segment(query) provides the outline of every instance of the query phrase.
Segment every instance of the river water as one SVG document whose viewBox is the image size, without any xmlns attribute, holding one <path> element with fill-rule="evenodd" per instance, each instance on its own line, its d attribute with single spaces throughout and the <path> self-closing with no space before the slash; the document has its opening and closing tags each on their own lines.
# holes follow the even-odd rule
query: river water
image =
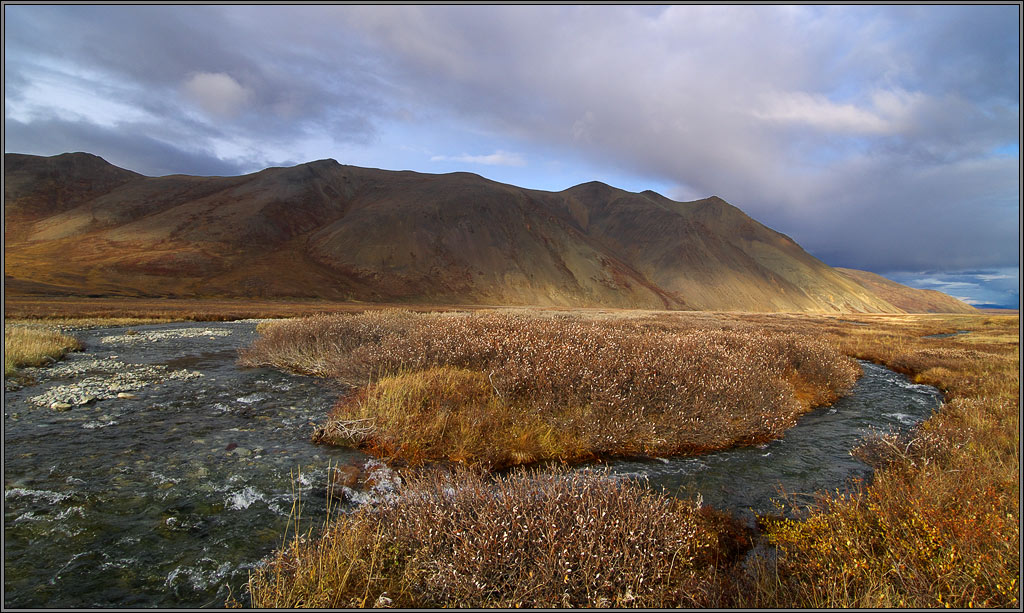
<svg viewBox="0 0 1024 613">
<path fill-rule="evenodd" d="M 782 438 L 758 446 L 742 447 L 702 456 L 651 460 L 618 461 L 611 465 L 612 473 L 646 477 L 654 488 L 664 488 L 670 494 L 693 497 L 699 494 L 706 504 L 734 511 L 737 515 L 752 518 L 754 513 L 769 514 L 778 511 L 773 501 L 785 495 L 794 504 L 810 503 L 814 492 L 842 490 L 852 478 L 869 477 L 870 468 L 850 454 L 850 450 L 874 432 L 904 431 L 928 417 L 941 403 L 941 393 L 934 387 L 912 383 L 905 376 L 869 362 L 861 362 L 864 373 L 850 393 L 830 406 L 820 407 L 803 416 Z"/>
<path fill-rule="evenodd" d="M 342 390 L 326 380 L 235 366 L 236 351 L 255 339 L 256 322 L 182 323 L 78 331 L 87 349 L 49 368 L 27 369 L 39 382 L 4 393 L 4 607 L 221 607 L 231 595 L 246 603 L 240 589 L 259 560 L 281 545 L 297 493 L 301 497 L 304 526 L 318 526 L 325 516 L 328 465 L 355 465 L 378 471 L 378 489 L 388 487 L 387 470 L 356 450 L 311 445 L 310 434 Z M 672 494 L 701 495 L 707 503 L 738 511 L 770 511 L 779 486 L 792 493 L 836 489 L 852 476 L 868 475 L 868 468 L 850 456 L 848 451 L 872 429 L 905 429 L 927 417 L 940 403 L 938 391 L 866 362 L 864 375 L 851 396 L 808 414 L 778 442 L 695 458 L 612 462 L 614 473 L 641 476 Z"/>
</svg>

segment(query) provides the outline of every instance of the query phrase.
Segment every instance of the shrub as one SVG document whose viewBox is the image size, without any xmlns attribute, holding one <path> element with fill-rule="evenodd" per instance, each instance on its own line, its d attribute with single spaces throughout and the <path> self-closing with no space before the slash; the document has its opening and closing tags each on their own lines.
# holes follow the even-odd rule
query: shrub
<svg viewBox="0 0 1024 613">
<path fill-rule="evenodd" d="M 731 520 L 690 503 L 652 493 L 645 485 L 589 471 L 542 473 L 520 471 L 490 479 L 464 469 L 451 473 L 432 471 L 410 479 L 396 499 L 333 519 L 320 538 L 296 539 L 266 566 L 256 570 L 248 585 L 254 608 L 373 606 L 385 602 L 402 607 L 658 607 L 699 606 L 707 604 L 718 566 L 732 563 L 740 552 L 730 548 Z"/>
<path fill-rule="evenodd" d="M 851 387 L 860 371 L 856 364 L 825 344 L 803 336 L 747 330 L 655 330 L 629 322 L 583 320 L 573 317 L 536 317 L 510 314 L 430 315 L 390 312 L 314 318 L 280 323 L 269 327 L 243 356 L 244 364 L 286 364 L 302 372 L 331 373 L 345 382 L 376 381 L 338 403 L 319 441 L 362 444 L 371 450 L 411 462 L 448 458 L 498 466 L 552 458 L 574 460 L 613 455 L 664 455 L 696 453 L 780 437 L 801 412 L 834 399 Z"/>
</svg>

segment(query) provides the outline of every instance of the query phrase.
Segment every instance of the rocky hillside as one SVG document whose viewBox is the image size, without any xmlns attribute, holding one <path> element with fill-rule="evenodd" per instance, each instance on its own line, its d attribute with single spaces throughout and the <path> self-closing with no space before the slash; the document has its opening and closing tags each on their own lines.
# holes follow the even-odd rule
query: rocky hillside
<svg viewBox="0 0 1024 613">
<path fill-rule="evenodd" d="M 360 168 L 326 160 L 234 177 L 144 176 L 110 165 L 95 155 L 73 152 L 48 158 L 5 153 L 5 288 L 7 292 L 94 295 L 249 297 L 312 297 L 343 300 L 463 304 L 491 304 L 762 311 L 898 312 L 901 308 L 871 288 L 812 257 L 789 238 L 762 225 L 718 197 L 678 203 L 653 192 L 630 193 L 595 181 L 555 193 L 518 188 L 466 173 L 438 175 Z"/>
</svg>

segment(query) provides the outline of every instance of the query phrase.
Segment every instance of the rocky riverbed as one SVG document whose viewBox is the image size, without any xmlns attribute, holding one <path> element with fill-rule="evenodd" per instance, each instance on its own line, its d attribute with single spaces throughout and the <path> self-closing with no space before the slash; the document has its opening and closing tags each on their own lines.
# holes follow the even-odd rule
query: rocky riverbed
<svg viewBox="0 0 1024 613">
<path fill-rule="evenodd" d="M 397 486 L 388 468 L 353 450 L 322 448 L 309 442 L 312 431 L 342 390 L 330 382 L 263 369 L 241 369 L 236 365 L 237 349 L 253 341 L 257 321 L 239 322 L 162 324 L 129 328 L 68 330 L 83 341 L 85 349 L 47 367 L 25 369 L 17 382 L 5 381 L 4 473 L 5 481 L 5 607 L 192 607 L 224 604 L 232 593 L 238 598 L 249 569 L 282 543 L 296 499 L 302 500 L 303 530 L 323 521 L 328 491 L 338 498 L 371 503 Z"/>
</svg>

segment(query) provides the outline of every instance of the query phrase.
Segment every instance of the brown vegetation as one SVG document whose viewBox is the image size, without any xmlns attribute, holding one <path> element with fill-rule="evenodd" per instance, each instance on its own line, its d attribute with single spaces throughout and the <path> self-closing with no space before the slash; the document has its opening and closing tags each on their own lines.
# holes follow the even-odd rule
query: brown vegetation
<svg viewBox="0 0 1024 613">
<path fill-rule="evenodd" d="M 945 390 L 947 401 L 937 413 L 909 436 L 879 438 L 858 451 L 877 468 L 872 483 L 846 496 L 825 497 L 800 520 L 771 522 L 767 534 L 778 549 L 778 567 L 759 577 L 758 589 L 751 592 L 753 600 L 796 607 L 1018 607 L 1020 602 L 1019 497 L 1019 320 L 1017 316 L 966 318 L 940 317 L 900 318 L 875 323 L 872 330 L 848 334 L 838 340 L 851 353 L 886 364 Z M 920 338 L 936 332 L 935 324 L 972 331 L 968 335 L 942 339 Z"/>
<path fill-rule="evenodd" d="M 19 368 L 26 366 L 40 366 L 63 358 L 67 352 L 81 350 L 83 346 L 77 339 L 46 327 L 9 325 L 5 324 L 4 329 L 4 377 L 13 376 Z"/>
<path fill-rule="evenodd" d="M 299 532 L 268 564 L 255 570 L 248 585 L 254 608 L 429 607 L 626 607 L 700 606 L 714 598 L 718 566 L 735 561 L 745 545 L 735 541 L 736 528 L 728 517 L 685 501 L 663 497 L 637 483 L 590 472 L 518 472 L 492 479 L 460 469 L 453 474 L 431 472 L 409 479 L 399 497 L 331 520 L 319 539 Z"/>
<path fill-rule="evenodd" d="M 889 365 L 946 391 L 947 401 L 933 417 L 907 436 L 878 438 L 857 451 L 876 468 L 873 480 L 845 495 L 823 494 L 811 505 L 787 508 L 796 519 L 763 519 L 764 535 L 777 556 L 737 563 L 736 525 L 717 519 L 710 523 L 688 503 L 676 503 L 650 493 L 653 506 L 633 506 L 632 495 L 601 485 L 594 493 L 612 492 L 606 504 L 587 497 L 584 508 L 570 507 L 551 524 L 555 538 L 539 539 L 546 549 L 521 536 L 515 548 L 505 549 L 510 535 L 536 535 L 549 516 L 535 509 L 531 492 L 558 481 L 539 474 L 502 498 L 479 494 L 482 482 L 459 476 L 455 483 L 436 476 L 434 490 L 414 486 L 403 502 L 342 517 L 329 527 L 324 538 L 297 539 L 254 576 L 250 586 L 256 606 L 382 606 L 381 594 L 404 606 L 677 606 L 791 607 L 1019 607 L 1019 320 L 1017 316 L 803 316 L 714 313 L 659 314 L 597 314 L 595 324 L 680 335 L 699 329 L 728 333 L 810 337 L 845 354 Z M 578 538 L 561 537 L 593 508 L 625 499 L 634 535 L 605 525 Z M 435 374 L 423 380 L 423 390 L 447 378 L 463 393 L 488 397 L 478 371 L 434 364 Z M 652 547 L 659 554 L 645 557 L 653 538 L 667 539 L 681 531 L 691 536 L 684 560 L 697 551 L 681 577 L 670 561 L 671 573 L 663 574 L 668 547 Z M 596 544 L 624 570 L 578 572 L 596 560 L 585 556 Z M 532 511 L 505 516 L 481 510 L 501 499 Z M 383 388 L 411 374 L 408 369 L 376 378 Z M 935 340 L 924 336 L 970 329 L 967 335 Z M 565 556 L 574 571 L 560 576 L 559 556 Z M 638 597 L 640 574 L 653 589 Z M 670 508 L 689 510 L 661 523 Z M 543 582 L 528 573 L 537 559 Z M 652 517 L 658 530 L 644 532 Z M 407 519 L 401 518 L 407 504 L 413 510 Z M 431 406 L 427 394 L 415 401 Z"/>
<path fill-rule="evenodd" d="M 118 320 L 131 320 L 133 324 L 149 319 L 152 323 L 171 321 L 226 321 L 243 319 L 296 317 L 320 313 L 359 312 L 388 308 L 395 306 L 384 304 L 336 303 L 313 300 L 250 300 L 162 298 L 101 297 L 22 296 L 6 294 L 4 300 L 5 320 L 42 320 L 48 323 L 58 322 L 62 325 L 77 325 L 97 323 L 105 325 L 123 325 Z M 431 306 L 413 307 L 408 310 L 449 310 L 456 307 Z"/>
<path fill-rule="evenodd" d="M 612 606 L 863 607 L 1019 607 L 1019 320 L 1017 315 L 852 315 L 832 316 L 590 311 L 559 319 L 557 314 L 533 314 L 547 326 L 574 323 L 584 339 L 635 335 L 639 347 L 645 338 L 707 338 L 712 349 L 728 351 L 728 339 L 797 339 L 901 370 L 920 382 L 939 386 L 947 395 L 942 409 L 909 436 L 880 438 L 857 451 L 877 469 L 872 480 L 844 496 L 824 494 L 813 505 L 787 508 L 797 519 L 763 519 L 763 530 L 777 558 L 739 565 L 735 553 L 747 547 L 737 526 L 713 511 L 684 502 L 670 514 L 675 531 L 694 535 L 685 551 L 700 551 L 683 574 L 665 573 L 664 557 L 645 555 L 645 545 L 605 526 L 564 539 L 560 553 L 573 563 L 570 581 L 554 581 L 557 557 L 543 563 L 543 580 L 533 584 L 528 567 L 502 547 L 504 532 L 530 534 L 545 522 L 490 514 L 470 504 L 476 478 L 492 489 L 482 477 L 455 477 L 470 484 L 458 506 L 445 506 L 444 515 L 427 515 L 430 505 L 419 507 L 404 525 L 395 518 L 410 500 L 408 493 L 379 515 L 371 508 L 337 518 L 324 539 L 309 532 L 277 554 L 277 561 L 253 575 L 254 606 L 374 606 L 380 593 L 405 606 L 511 606 L 520 602 L 543 606 Z M 285 364 L 327 374 L 345 374 L 365 392 L 390 397 L 409 389 L 405 402 L 422 406 L 423 413 L 441 414 L 441 390 L 451 390 L 456 406 L 493 403 L 499 375 L 485 376 L 478 349 L 432 344 L 430 356 L 463 356 L 461 364 L 407 360 L 424 336 L 390 344 L 388 333 L 411 321 L 452 318 L 466 324 L 480 315 L 408 315 L 391 311 L 359 317 L 379 323 L 376 335 L 368 324 L 358 342 L 346 336 L 347 368 L 330 359 L 318 367 L 307 356 L 336 350 L 314 342 L 325 335 L 312 333 Z M 334 307 L 343 312 L 360 307 L 319 303 L 146 300 L 61 299 L 20 301 L 7 297 L 8 314 L 53 319 L 67 313 L 90 317 L 232 318 L 312 313 Z M 584 574 L 592 542 L 608 549 L 601 554 L 628 569 L 621 582 L 597 569 Z M 531 403 L 563 388 L 577 395 L 584 389 L 565 374 L 552 373 L 551 384 L 521 391 Z M 630 506 L 633 495 L 602 484 L 616 500 L 626 499 L 620 517 L 657 517 L 662 507 Z M 559 454 L 576 441 L 564 436 L 548 444 Z M 969 334 L 941 339 L 923 337 L 969 329 Z M 523 476 L 518 495 L 533 487 L 526 484 L 541 475 Z M 570 525 L 567 506 L 552 525 Z M 263 338 L 269 342 L 277 325 L 265 324 Z M 640 595 L 638 578 L 657 588 Z M 530 560 L 544 560 L 537 549 L 521 554 Z M 795 399 L 808 387 L 789 382 Z M 430 533 L 425 517 L 446 528 Z M 422 479 L 451 484 L 447 477 L 424 475 Z M 515 321 L 516 317 L 500 312 L 496 320 Z M 16 355 L 8 346 L 5 325 L 5 358 Z M 449 437 L 442 424 L 436 440 Z M 650 493 L 667 508 L 675 504 Z M 475 580 L 489 589 L 474 592 Z M 549 516 L 529 507 L 539 519 Z"/>
<path fill-rule="evenodd" d="M 627 320 L 594 321 L 568 314 L 551 316 L 499 313 L 475 314 L 418 314 L 394 310 L 354 315 L 318 316 L 264 326 L 259 339 L 240 355 L 243 365 L 269 365 L 368 385 L 339 401 L 318 440 L 338 444 L 355 444 L 386 457 L 412 463 L 445 459 L 496 467 L 553 459 L 575 461 L 617 455 L 686 455 L 778 438 L 804 410 L 833 400 L 852 386 L 860 370 L 851 360 L 807 336 L 746 330 L 668 330 Z"/>
</svg>

